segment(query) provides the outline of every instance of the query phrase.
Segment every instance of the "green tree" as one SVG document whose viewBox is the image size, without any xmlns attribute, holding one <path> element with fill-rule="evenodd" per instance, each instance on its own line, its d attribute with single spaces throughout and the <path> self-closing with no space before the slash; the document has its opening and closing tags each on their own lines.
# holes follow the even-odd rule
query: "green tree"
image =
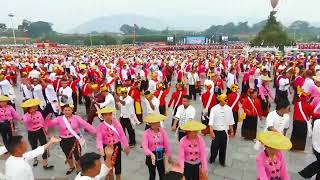
<svg viewBox="0 0 320 180">
<path fill-rule="evenodd" d="M 92 43 L 92 45 L 116 45 L 117 43 L 117 39 L 115 37 L 108 35 L 104 35 L 102 36 L 91 36 L 91 40 L 90 37 L 90 36 L 85 39 L 84 42 L 85 45 L 91 45 L 91 41 Z"/>
<path fill-rule="evenodd" d="M 2 23 L 0 23 L 0 32 L 3 32 L 7 30 L 6 24 Z"/>
<path fill-rule="evenodd" d="M 22 32 L 26 33 L 29 36 L 33 38 L 43 38 L 48 36 L 54 34 L 54 32 L 52 28 L 52 24 L 47 22 L 42 21 L 32 22 L 31 22 L 27 20 L 23 20 L 22 24 L 18 26 L 18 29 Z"/>
<path fill-rule="evenodd" d="M 257 46 L 273 46 L 280 47 L 281 50 L 285 45 L 290 45 L 292 41 L 290 39 L 287 34 L 282 28 L 281 24 L 277 21 L 275 15 L 275 11 L 271 12 L 267 22 L 263 29 L 262 29 L 252 41 L 252 45 Z"/>
</svg>

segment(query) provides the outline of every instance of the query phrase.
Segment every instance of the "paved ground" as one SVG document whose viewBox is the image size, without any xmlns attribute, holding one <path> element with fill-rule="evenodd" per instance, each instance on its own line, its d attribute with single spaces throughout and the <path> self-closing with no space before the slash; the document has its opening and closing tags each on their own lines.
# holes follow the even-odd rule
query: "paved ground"
<svg viewBox="0 0 320 180">
<path fill-rule="evenodd" d="M 209 165 L 209 180 L 224 180 L 228 179 L 239 180 L 252 180 L 256 179 L 255 158 L 258 152 L 253 149 L 254 142 L 243 140 L 239 135 L 241 124 L 239 124 L 237 136 L 229 141 L 227 153 L 227 167 L 222 167 L 215 163 L 213 165 Z M 122 160 L 123 168 L 122 167 L 123 180 L 144 180 L 148 179 L 148 172 L 145 163 L 145 157 L 142 150 L 139 146 L 132 149 L 128 157 L 123 156 Z M 51 171 L 44 171 L 40 163 L 38 167 L 33 169 L 36 179 L 73 179 L 76 174 L 74 173 L 69 176 L 65 176 L 67 166 L 64 164 L 65 158 L 58 144 L 57 146 L 52 147 L 51 156 L 49 160 L 50 164 L 55 165 L 55 169 Z M 286 159 L 291 179 L 296 180 L 301 179 L 297 173 L 300 170 L 308 164 L 314 161 L 315 157 L 312 155 L 311 146 L 311 139 L 308 139 L 307 147 L 305 153 L 290 152 L 286 152 Z M 173 132 L 170 131 L 171 115 L 168 121 L 165 122 L 166 129 L 170 137 L 170 143 L 173 153 L 174 159 L 177 155 L 178 142 Z M 95 144 L 95 139 L 90 135 L 85 134 L 88 143 L 89 151 L 96 151 Z M 196 118 L 200 120 L 200 114 L 202 107 L 199 97 L 198 97 L 197 101 L 192 101 L 192 105 L 196 108 L 197 112 Z M 136 127 L 136 134 L 137 144 L 139 144 L 142 138 L 142 134 L 145 126 L 143 125 Z M 26 138 L 26 131 L 23 125 L 19 124 L 17 130 L 19 134 L 23 134 Z M 86 117 L 85 113 L 84 106 L 80 106 L 78 112 L 82 117 Z M 4 160 L 3 156 L 0 161 L 0 172 L 4 172 Z M 210 138 L 206 137 L 207 154 L 211 145 Z M 292 130 L 292 126 L 287 135 L 290 136 Z M 51 135 L 57 135 L 56 131 L 52 131 Z M 96 120 L 94 126 L 97 126 L 98 120 Z M 18 108 L 20 113 L 22 113 L 20 108 Z M 172 114 L 170 109 L 168 114 Z"/>
</svg>

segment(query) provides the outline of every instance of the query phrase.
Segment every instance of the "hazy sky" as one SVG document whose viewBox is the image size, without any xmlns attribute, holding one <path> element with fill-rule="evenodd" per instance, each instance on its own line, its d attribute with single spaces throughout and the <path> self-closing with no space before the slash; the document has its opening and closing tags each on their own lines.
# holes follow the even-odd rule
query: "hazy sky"
<svg viewBox="0 0 320 180">
<path fill-rule="evenodd" d="M 270 0 L 1 0 L 0 22 L 6 23 L 11 28 L 10 20 L 7 15 L 11 13 L 15 14 L 14 24 L 17 25 L 24 19 L 35 21 L 41 20 L 50 22 L 54 24 L 54 29 L 58 31 L 65 32 L 76 27 L 76 26 L 99 16 L 107 16 L 117 14 L 135 14 L 159 18 L 159 19 L 171 17 L 177 20 L 186 16 L 208 16 L 212 17 L 212 24 L 216 24 L 214 18 L 219 19 L 219 23 L 225 23 L 231 20 L 237 21 L 243 17 L 243 21 L 261 20 L 266 18 L 271 9 Z M 312 22 L 320 22 L 320 13 L 317 12 L 320 5 L 320 0 L 280 0 L 277 17 L 286 23 L 296 20 L 306 20 Z"/>
</svg>

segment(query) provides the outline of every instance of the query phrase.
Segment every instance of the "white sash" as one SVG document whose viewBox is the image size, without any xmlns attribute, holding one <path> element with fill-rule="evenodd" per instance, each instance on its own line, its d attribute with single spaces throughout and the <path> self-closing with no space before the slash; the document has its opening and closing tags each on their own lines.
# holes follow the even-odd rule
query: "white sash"
<svg viewBox="0 0 320 180">
<path fill-rule="evenodd" d="M 206 109 L 203 109 L 202 119 L 205 120 L 205 116 L 209 115 L 208 114 L 208 109 L 211 103 L 214 93 L 210 93 L 210 96 L 205 108 Z"/>
<path fill-rule="evenodd" d="M 71 125 L 65 116 L 63 116 L 63 120 L 69 132 L 78 140 L 82 139 L 81 138 L 72 128 Z"/>
<path fill-rule="evenodd" d="M 158 100 L 160 101 L 160 99 L 163 93 L 163 90 L 161 90 L 158 96 Z"/>
<path fill-rule="evenodd" d="M 249 96 L 248 98 L 249 100 L 254 109 L 257 114 L 259 120 L 259 115 L 257 110 L 252 101 Z"/>
<path fill-rule="evenodd" d="M 210 93 L 210 96 L 205 108 L 205 109 L 209 110 L 208 109 L 211 103 L 214 93 Z"/>
<path fill-rule="evenodd" d="M 120 141 L 120 136 L 118 132 L 115 127 L 109 124 L 104 121 L 104 124 L 109 128 L 110 128 L 118 137 Z"/>
<path fill-rule="evenodd" d="M 175 107 L 176 109 L 177 107 L 182 95 L 182 90 L 179 95 L 178 99 L 175 104 L 173 108 L 172 115 L 174 114 Z"/>
<path fill-rule="evenodd" d="M 63 116 L 63 120 L 68 130 L 78 141 L 81 147 L 83 153 L 85 150 L 86 152 L 87 146 L 86 142 L 84 138 L 79 136 L 76 132 L 72 129 L 71 124 L 70 124 L 65 116 Z"/>
<path fill-rule="evenodd" d="M 236 99 L 232 105 L 231 108 L 232 110 L 238 101 L 240 97 L 240 95 L 238 94 Z"/>
<path fill-rule="evenodd" d="M 311 137 L 312 135 L 312 126 L 310 122 L 306 116 L 302 108 L 302 103 L 300 102 L 302 101 L 298 102 L 300 112 L 304 119 L 307 124 L 308 133 L 308 137 Z M 317 108 L 319 106 L 318 104 Z"/>
<path fill-rule="evenodd" d="M 320 107 L 320 102 L 315 108 L 313 112 L 314 112 L 314 113 L 318 111 Z"/>
</svg>

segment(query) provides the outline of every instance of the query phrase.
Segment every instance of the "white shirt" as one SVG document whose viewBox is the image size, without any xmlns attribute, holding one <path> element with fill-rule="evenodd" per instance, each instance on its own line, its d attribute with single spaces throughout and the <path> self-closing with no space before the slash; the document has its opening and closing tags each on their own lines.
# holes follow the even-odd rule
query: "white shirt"
<svg viewBox="0 0 320 180">
<path fill-rule="evenodd" d="M 23 84 L 21 84 L 21 89 L 23 97 L 23 100 L 29 99 L 33 98 L 33 94 L 31 90 L 28 89 L 27 85 Z"/>
<path fill-rule="evenodd" d="M 115 81 L 112 83 L 111 84 L 108 89 L 112 92 L 115 92 Z M 109 84 L 114 78 L 110 76 L 107 76 L 106 79 L 107 83 Z"/>
<path fill-rule="evenodd" d="M 148 100 L 145 98 L 143 99 L 146 106 L 146 115 L 148 115 L 152 113 L 159 113 L 159 109 L 160 101 L 157 99 L 159 98 L 153 97 L 151 101 L 154 106 L 154 110 L 152 109 L 150 104 Z"/>
<path fill-rule="evenodd" d="M 313 149 L 319 153 L 320 153 L 320 120 L 318 119 L 319 120 L 315 120 L 314 122 L 312 134 L 312 141 Z"/>
<path fill-rule="evenodd" d="M 121 73 L 122 77 L 123 80 L 127 80 L 128 78 L 128 70 L 126 69 L 122 69 Z"/>
<path fill-rule="evenodd" d="M 279 90 L 282 91 L 287 91 L 288 90 L 290 85 L 289 82 L 290 82 L 288 78 L 281 78 L 279 81 Z"/>
<path fill-rule="evenodd" d="M 254 79 L 258 79 L 260 75 L 260 70 L 261 69 L 257 68 L 254 73 Z"/>
<path fill-rule="evenodd" d="M 77 73 L 75 68 L 72 64 L 70 67 L 70 74 L 76 76 L 77 76 Z"/>
<path fill-rule="evenodd" d="M 40 106 L 40 108 L 43 110 L 44 109 L 46 105 L 46 101 L 43 95 L 42 86 L 39 84 L 35 86 L 33 86 L 33 98 L 36 99 L 40 99 L 42 102 Z"/>
<path fill-rule="evenodd" d="M 146 78 L 144 70 L 140 70 L 139 73 L 139 77 L 140 75 L 141 80 L 145 80 L 145 76 Z"/>
<path fill-rule="evenodd" d="M 234 124 L 233 112 L 232 111 L 231 107 L 227 105 L 222 106 L 219 104 L 217 104 L 211 109 L 209 117 L 209 125 L 213 127 L 214 130 L 221 131 L 225 131 L 229 129 L 229 126 Z"/>
<path fill-rule="evenodd" d="M 127 97 L 123 99 L 122 95 L 120 98 L 120 100 L 125 101 L 125 105 L 123 105 L 120 103 L 119 102 L 120 108 L 120 117 L 126 118 L 130 118 L 131 117 L 135 114 L 134 103 L 133 99 L 129 96 L 127 96 Z"/>
<path fill-rule="evenodd" d="M 157 83 L 153 80 L 149 80 L 149 85 L 148 90 L 152 93 L 154 93 L 156 90 L 156 85 Z"/>
<path fill-rule="evenodd" d="M 289 114 L 284 114 L 282 117 L 278 115 L 279 114 L 275 111 L 271 111 L 267 116 L 266 121 L 266 131 L 268 127 L 272 127 L 276 129 L 278 131 L 283 133 L 284 129 L 288 129 L 289 127 Z"/>
<path fill-rule="evenodd" d="M 180 105 L 177 109 L 177 111 L 175 117 L 179 119 L 179 126 L 180 126 L 186 123 L 190 120 L 195 119 L 196 112 L 195 108 L 191 105 L 190 105 L 186 108 L 185 109 L 184 105 Z"/>
<path fill-rule="evenodd" d="M 5 167 L 5 175 L 7 180 L 34 180 L 32 169 L 28 161 L 32 160 L 36 157 L 44 153 L 44 148 L 42 145 L 34 150 L 28 152 L 22 155 L 24 156 L 20 157 L 17 157 L 11 156 L 6 160 Z"/>
<path fill-rule="evenodd" d="M 76 176 L 75 180 L 101 180 L 105 178 L 110 170 L 110 168 L 108 168 L 105 164 L 101 164 L 101 167 L 100 172 L 97 176 L 93 178 L 88 176 L 81 176 L 81 172 Z"/>
<path fill-rule="evenodd" d="M 191 85 L 195 85 L 198 80 L 199 82 L 199 77 L 197 73 L 194 73 L 193 76 L 191 72 L 189 72 L 187 76 L 188 84 Z"/>
<path fill-rule="evenodd" d="M 7 79 L 4 79 L 4 80 L 0 82 L 0 95 L 6 95 L 12 100 L 10 101 L 14 101 L 15 97 L 16 97 L 15 94 L 13 87 Z"/>
<path fill-rule="evenodd" d="M 262 80 L 261 79 L 263 75 L 260 75 L 258 79 L 256 80 L 258 80 L 257 85 L 257 87 L 261 87 L 262 85 Z"/>
<path fill-rule="evenodd" d="M 99 103 L 100 108 L 106 107 L 108 106 L 114 108 L 115 108 L 115 102 L 114 98 L 112 94 L 108 93 L 109 94 L 105 96 L 105 101 L 101 103 Z"/>
<path fill-rule="evenodd" d="M 234 74 L 230 73 L 228 73 L 227 78 L 226 84 L 228 88 L 231 88 L 231 85 L 236 83 L 236 78 Z"/>
<path fill-rule="evenodd" d="M 59 92 L 61 94 L 67 96 L 67 102 L 62 102 L 65 104 L 73 104 L 72 93 L 73 92 L 71 88 L 68 86 L 66 88 L 60 87 Z M 59 96 L 59 99 L 61 103 L 61 100 L 62 96 Z"/>
<path fill-rule="evenodd" d="M 309 78 L 306 78 L 302 87 L 303 91 L 309 93 L 310 92 L 310 88 L 314 86 L 315 86 L 315 84 L 313 80 Z"/>
<path fill-rule="evenodd" d="M 47 98 L 50 103 L 52 103 L 54 101 L 58 101 L 58 98 L 55 90 L 54 89 L 53 85 L 52 84 L 48 84 L 45 89 L 45 93 Z"/>
<path fill-rule="evenodd" d="M 32 72 L 31 70 L 28 76 L 28 77 L 32 79 L 37 78 L 37 80 L 40 76 L 40 72 L 36 70 L 32 70 Z"/>
<path fill-rule="evenodd" d="M 50 72 L 49 78 L 52 82 L 53 81 L 56 79 L 56 73 L 52 72 L 51 74 Z"/>
</svg>

